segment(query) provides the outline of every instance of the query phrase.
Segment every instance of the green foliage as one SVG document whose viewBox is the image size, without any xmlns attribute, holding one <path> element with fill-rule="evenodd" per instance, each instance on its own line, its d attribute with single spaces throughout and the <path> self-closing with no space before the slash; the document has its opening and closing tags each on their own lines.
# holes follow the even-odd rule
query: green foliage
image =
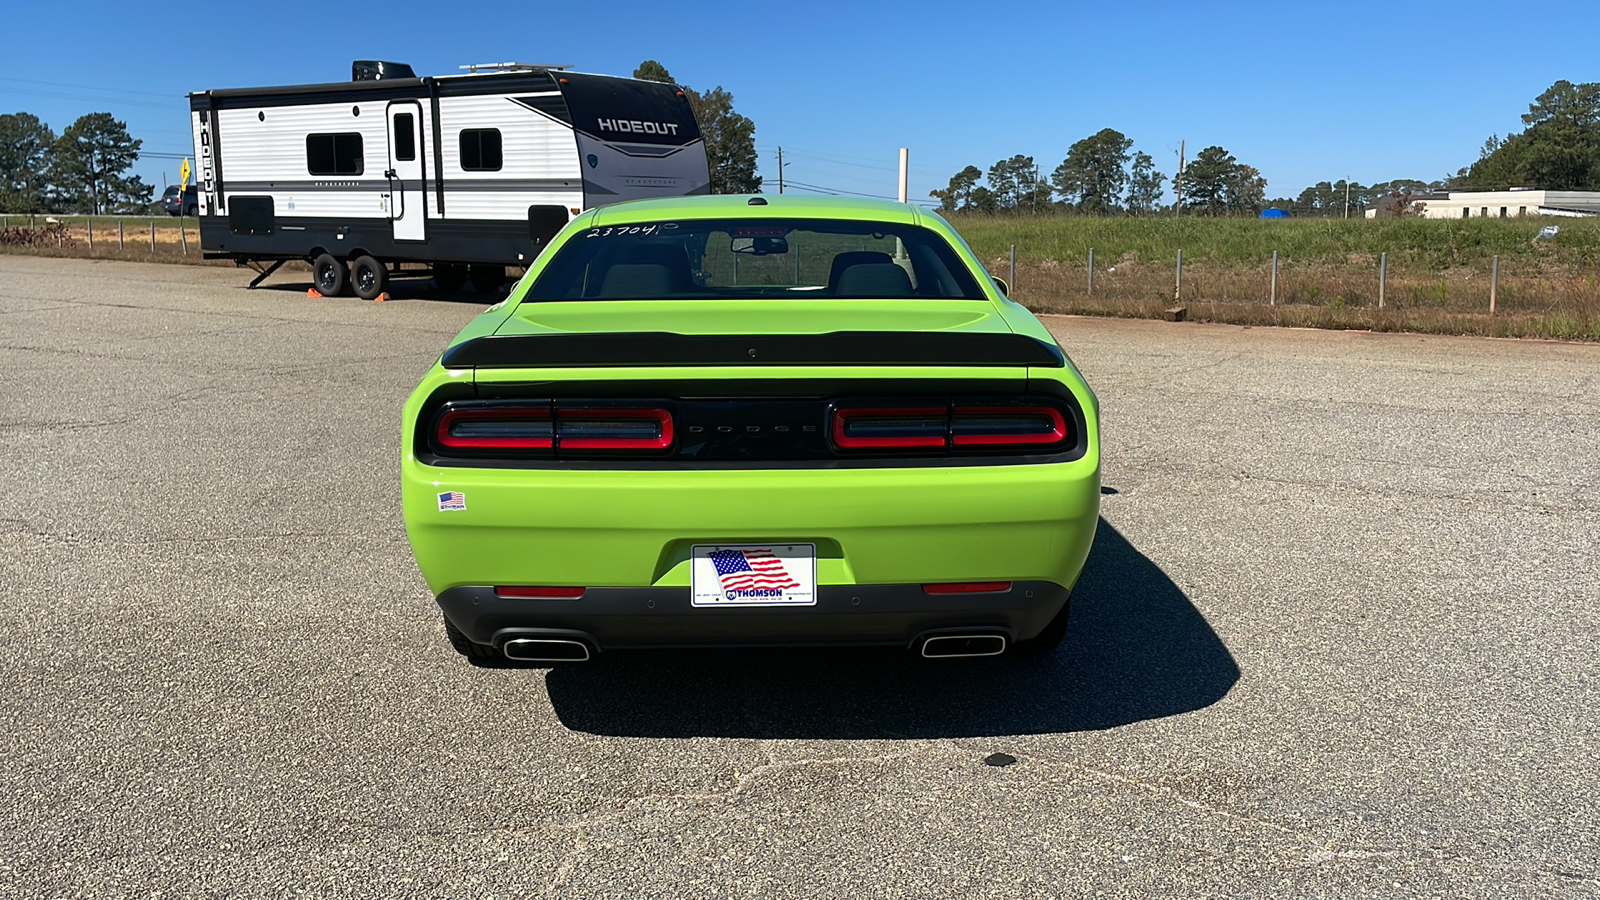
<svg viewBox="0 0 1600 900">
<path fill-rule="evenodd" d="M 946 213 L 973 209 L 973 194 L 984 173 L 976 167 L 969 165 L 952 177 L 946 189 L 930 191 L 930 195 L 940 201 L 939 210 Z"/>
<path fill-rule="evenodd" d="M 660 63 L 654 60 L 645 60 L 633 73 L 633 77 L 636 79 L 670 84 L 674 82 L 668 70 Z"/>
<path fill-rule="evenodd" d="M 1501 219 L 1316 219 L 1264 220 L 1253 218 L 1161 217 L 1020 217 L 965 214 L 950 219 L 982 259 L 998 259 L 1015 243 L 1020 259 L 1078 262 L 1094 247 L 1098 261 L 1115 264 L 1122 259 L 1167 266 L 1183 248 L 1186 266 L 1191 262 L 1262 266 L 1277 249 L 1284 264 L 1342 267 L 1370 264 L 1375 270 L 1379 253 L 1388 252 L 1391 271 L 1401 268 L 1440 271 L 1464 265 L 1486 270 L 1491 256 L 1502 257 L 1502 271 L 1521 262 L 1540 269 L 1558 265 L 1580 270 L 1600 266 L 1600 219 L 1562 219 L 1562 231 L 1554 241 L 1535 240 L 1536 231 L 1549 221 L 1533 217 Z"/>
<path fill-rule="evenodd" d="M 1255 213 L 1260 211 L 1265 199 L 1266 181 L 1254 167 L 1239 163 L 1235 157 L 1219 145 L 1204 148 L 1187 167 L 1182 176 L 1186 209 L 1212 216 L 1234 213 Z"/>
<path fill-rule="evenodd" d="M 1129 178 L 1127 167 L 1133 141 L 1114 129 L 1106 128 L 1073 144 L 1062 163 L 1052 173 L 1051 180 L 1055 188 L 1063 197 L 1063 202 L 1078 212 L 1101 215 L 1118 211 L 1122 208 Z"/>
<path fill-rule="evenodd" d="M 125 174 L 137 159 L 142 141 L 130 137 L 125 124 L 102 112 L 83 115 L 64 131 L 55 143 L 50 162 L 50 180 L 59 199 L 67 209 L 91 214 L 144 211 L 150 202 L 153 189 L 138 177 Z"/>
<path fill-rule="evenodd" d="M 1128 213 L 1135 215 L 1149 215 L 1157 212 L 1161 209 L 1162 186 L 1167 177 L 1163 174 L 1155 171 L 1152 157 L 1145 153 L 1139 152 L 1133 156 L 1132 169 L 1129 179 L 1126 206 Z"/>
<path fill-rule="evenodd" d="M 1600 83 L 1575 84 L 1561 79 L 1540 95 L 1521 118 L 1530 127 L 1503 139 L 1492 135 L 1484 144 L 1479 159 L 1460 182 L 1468 190 L 1501 190 L 1516 186 L 1550 190 L 1600 190 Z"/>
<path fill-rule="evenodd" d="M 758 160 L 754 142 L 754 124 L 752 120 L 736 112 L 733 107 L 733 95 L 720 86 L 704 92 L 700 92 L 679 84 L 689 101 L 704 139 L 711 179 L 711 193 L 720 194 L 758 193 L 763 180 L 756 172 Z M 666 83 L 676 83 L 666 68 L 656 60 L 645 60 L 633 73 L 635 78 Z"/>
<path fill-rule="evenodd" d="M 48 191 L 47 173 L 50 153 L 56 140 L 54 132 L 36 116 L 24 112 L 0 115 L 0 210 L 8 212 L 28 212 L 44 210 Z"/>
</svg>

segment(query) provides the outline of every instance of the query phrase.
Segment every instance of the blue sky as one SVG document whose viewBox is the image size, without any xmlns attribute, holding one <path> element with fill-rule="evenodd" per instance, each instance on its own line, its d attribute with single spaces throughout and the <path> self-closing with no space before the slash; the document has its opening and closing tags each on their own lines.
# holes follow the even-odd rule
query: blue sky
<svg viewBox="0 0 1600 900">
<path fill-rule="evenodd" d="M 13 38 L 0 58 L 0 112 L 32 111 L 59 131 L 84 112 L 110 110 L 154 153 L 191 153 L 184 93 L 200 89 L 346 80 L 352 58 L 407 61 L 421 74 L 451 74 L 464 63 L 508 60 L 572 64 L 582 71 L 627 75 L 642 59 L 657 58 L 683 83 L 699 88 L 723 85 L 755 124 L 762 173 L 776 190 L 776 148 L 783 145 L 789 180 L 846 191 L 893 195 L 899 146 L 911 148 L 911 196 L 922 199 L 962 167 L 1026 153 L 1048 174 L 1074 141 L 1108 126 L 1124 132 L 1170 176 L 1181 139 L 1193 152 L 1216 143 L 1265 174 L 1270 196 L 1293 195 L 1317 180 L 1439 178 L 1473 161 L 1487 135 L 1517 130 L 1528 103 L 1555 80 L 1600 81 L 1600 56 L 1540 48 L 1579 47 L 1600 29 L 1600 3 L 1541 3 L 1537 18 L 1558 28 L 1534 29 L 1524 5 L 1480 2 L 1150 4 L 750 2 L 420 3 L 392 0 L 356 6 L 283 2 L 178 6 L 117 3 L 16 3 L 5 15 Z M 178 160 L 144 159 L 137 168 L 148 182 L 176 181 Z"/>
</svg>

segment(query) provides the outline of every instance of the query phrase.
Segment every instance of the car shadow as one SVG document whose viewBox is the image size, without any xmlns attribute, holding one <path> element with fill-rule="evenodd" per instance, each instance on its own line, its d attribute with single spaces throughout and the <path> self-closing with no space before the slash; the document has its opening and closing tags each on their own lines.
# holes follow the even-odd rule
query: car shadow
<svg viewBox="0 0 1600 900">
<path fill-rule="evenodd" d="M 1069 629 L 1061 647 L 1047 657 L 925 660 L 897 650 L 649 651 L 605 653 L 591 663 L 551 669 L 545 684 L 558 719 L 573 730 L 607 736 L 841 739 L 967 737 L 1099 730 L 1201 709 L 1222 699 L 1236 682 L 1240 672 L 1230 652 L 1181 590 L 1103 518 L 1098 525 L 1095 546 L 1074 596 Z"/>
</svg>

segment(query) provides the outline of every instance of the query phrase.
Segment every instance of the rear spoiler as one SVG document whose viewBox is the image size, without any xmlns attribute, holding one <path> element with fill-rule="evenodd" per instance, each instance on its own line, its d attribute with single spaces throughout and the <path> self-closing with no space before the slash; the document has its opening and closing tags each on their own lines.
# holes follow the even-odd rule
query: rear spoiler
<svg viewBox="0 0 1600 900">
<path fill-rule="evenodd" d="M 640 332 L 487 336 L 467 340 L 446 350 L 440 361 L 445 368 L 595 367 L 636 366 L 1026 366 L 1063 368 L 1065 355 L 1054 343 L 1015 333 L 911 332 L 854 331 L 804 335 L 688 335 L 660 332 Z"/>
</svg>

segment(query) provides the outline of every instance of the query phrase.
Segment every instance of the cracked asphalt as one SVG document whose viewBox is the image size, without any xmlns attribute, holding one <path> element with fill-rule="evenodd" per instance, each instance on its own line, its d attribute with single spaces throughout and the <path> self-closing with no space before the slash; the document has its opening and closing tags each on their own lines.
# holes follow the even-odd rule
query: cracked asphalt
<svg viewBox="0 0 1600 900">
<path fill-rule="evenodd" d="M 398 418 L 404 396 L 478 303 L 307 299 L 292 275 L 250 292 L 240 271 L 0 255 L 0 897 L 1082 897 L 1571 897 L 1600 895 L 1600 402 L 1600 346 L 1061 318 L 1050 324 L 1102 397 L 1105 426 L 1105 515 L 1064 647 L 1049 659 L 924 662 L 884 653 L 636 654 L 560 670 L 472 668 L 451 651 L 405 541 L 397 498 Z"/>
</svg>

